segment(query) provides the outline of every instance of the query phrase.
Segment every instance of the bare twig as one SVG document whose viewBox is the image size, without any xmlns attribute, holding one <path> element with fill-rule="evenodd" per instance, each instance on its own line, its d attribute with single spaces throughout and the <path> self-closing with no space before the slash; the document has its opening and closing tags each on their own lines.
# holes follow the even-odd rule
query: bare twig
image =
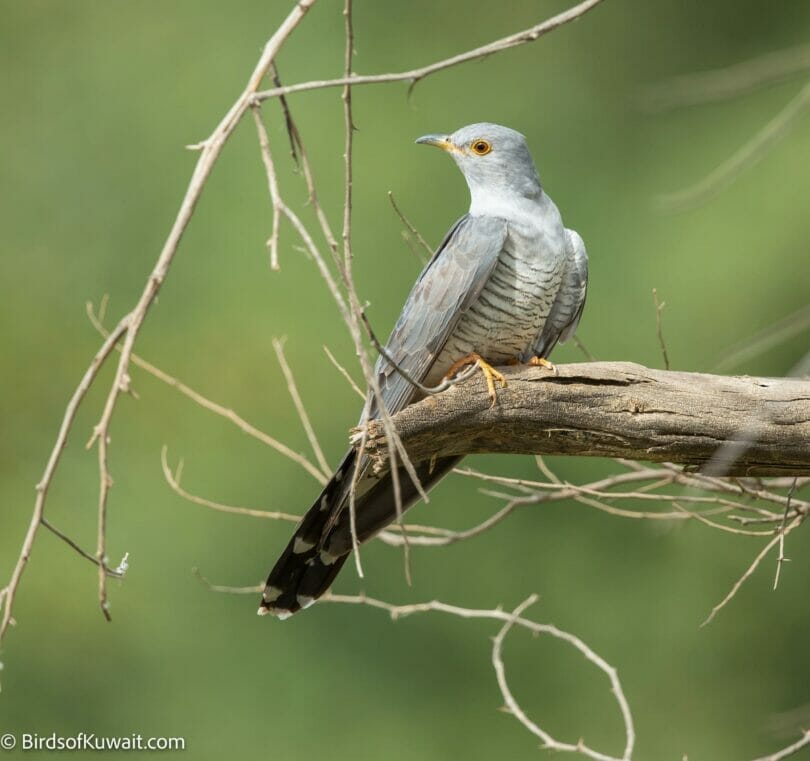
<svg viewBox="0 0 810 761">
<path fill-rule="evenodd" d="M 656 328 L 658 340 L 664 361 L 665 369 L 670 371 L 670 364 L 666 344 L 663 336 L 661 314 L 667 302 L 659 302 L 657 289 L 653 288 L 652 292 L 656 311 Z"/>
<path fill-rule="evenodd" d="M 753 531 L 722 524 L 716 521 L 712 521 L 703 514 L 689 510 L 682 505 L 680 501 L 673 501 L 672 504 L 686 515 L 710 527 L 724 532 L 738 535 L 759 537 L 760 536 L 771 536 L 773 532 L 769 530 L 761 531 Z M 725 508 L 724 513 L 729 508 Z"/>
<path fill-rule="evenodd" d="M 502 621 L 504 625 L 493 641 L 492 660 L 498 682 L 508 710 L 530 731 L 542 740 L 546 748 L 566 752 L 578 753 L 597 761 L 629 761 L 632 757 L 635 740 L 635 732 L 631 711 L 616 670 L 579 638 L 552 625 L 538 623 L 522 616 L 523 611 L 538 599 L 534 594 L 511 614 L 499 609 L 472 609 L 447 604 L 436 600 L 428 602 L 405 605 L 395 605 L 364 595 L 342 595 L 329 592 L 321 598 L 322 602 L 365 605 L 387 611 L 393 620 L 420 613 L 439 612 L 467 619 L 485 619 Z M 544 634 L 564 642 L 573 647 L 586 659 L 607 676 L 623 722 L 625 731 L 625 747 L 622 755 L 617 757 L 599 752 L 589 747 L 581 740 L 575 744 L 560 742 L 529 719 L 512 694 L 506 679 L 502 650 L 505 637 L 513 626 L 520 626 L 536 635 Z M 252 594 L 262 589 L 262 585 L 241 587 L 214 585 L 195 568 L 194 573 L 207 588 L 213 591 L 231 594 Z"/>
<path fill-rule="evenodd" d="M 810 44 L 775 51 L 723 68 L 680 76 L 647 87 L 642 94 L 642 102 L 649 110 L 664 111 L 697 104 L 715 102 L 751 92 L 761 88 L 802 74 L 810 69 Z"/>
<path fill-rule="evenodd" d="M 349 297 L 352 304 L 352 316 L 356 321 L 356 310 L 354 309 L 352 263 L 353 254 L 352 245 L 353 150 L 353 134 L 355 129 L 352 112 L 351 87 L 347 82 L 342 90 L 344 125 L 344 193 L 342 238 L 343 248 L 343 271 L 344 283 L 349 291 Z M 353 555 L 358 576 L 363 578 L 356 522 L 356 489 L 361 473 L 361 468 L 359 463 L 363 461 L 365 450 L 365 435 L 363 435 L 357 458 L 358 465 L 353 469 L 349 495 L 349 505 L 350 527 Z M 352 0 L 344 0 L 344 32 L 345 36 L 344 63 L 344 75 L 346 79 L 351 77 L 354 39 L 353 34 Z M 398 518 L 401 516 L 401 493 L 397 477 L 396 454 L 394 454 L 393 464 L 394 470 L 393 479 Z M 363 353 L 362 348 L 358 346 L 358 352 Z"/>
<path fill-rule="evenodd" d="M 560 752 L 578 753 L 596 761 L 616 761 L 616 757 L 599 752 L 587 746 L 582 738 L 574 744 L 559 741 L 529 718 L 512 694 L 507 682 L 502 655 L 502 649 L 505 638 L 514 625 L 519 624 L 533 632 L 540 633 L 540 625 L 528 622 L 521 617 L 522 612 L 537 600 L 536 595 L 532 595 L 513 611 L 493 641 L 492 660 L 498 683 L 508 712 L 516 717 L 522 725 L 541 740 L 544 748 Z M 588 660 L 595 665 L 608 676 L 613 694 L 619 705 L 625 728 L 626 742 L 621 761 L 629 761 L 632 757 L 635 740 L 635 735 L 631 713 L 620 683 L 616 669 L 599 656 L 581 640 L 575 636 L 552 627 L 543 626 L 544 632 L 561 639 L 572 645 Z"/>
<path fill-rule="evenodd" d="M 117 327 L 96 354 L 68 404 L 60 431 L 38 488 L 31 522 L 20 555 L 4 595 L 3 619 L 0 623 L 0 642 L 4 636 L 12 617 L 13 601 L 42 517 L 47 492 L 77 410 L 87 390 L 94 380 L 100 367 L 108 357 L 113 346 L 123 335 L 124 341 L 115 375 L 100 419 L 94 430 L 94 440 L 98 440 L 100 481 L 98 512 L 98 535 L 96 556 L 99 561 L 99 602 L 105 617 L 109 617 L 106 595 L 106 505 L 110 484 L 107 457 L 110 423 L 120 393 L 129 389 L 128 368 L 135 341 L 145 318 L 163 282 L 210 173 L 224 145 L 250 104 L 268 68 L 283 44 L 316 0 L 299 0 L 267 43 L 245 89 L 208 139 L 195 146 L 201 152 L 179 211 L 166 241 L 141 295 L 133 309 L 122 318 Z"/>
<path fill-rule="evenodd" d="M 360 388 L 343 365 L 336 359 L 327 346 L 324 345 L 323 348 L 329 359 L 335 367 L 343 376 L 353 390 L 360 398 L 365 400 L 366 395 Z"/>
<path fill-rule="evenodd" d="M 284 354 L 283 342 L 274 338 L 272 342 L 278 361 L 284 375 L 289 392 L 308 440 L 325 479 L 331 476 L 332 470 L 325 458 L 297 388 L 294 377 Z"/>
<path fill-rule="evenodd" d="M 801 516 L 793 520 L 784 530 L 777 533 L 765 546 L 757 555 L 746 570 L 734 584 L 729 592 L 718 604 L 714 606 L 711 612 L 700 626 L 707 626 L 715 617 L 735 596 L 746 580 L 751 577 L 756 570 L 763 558 L 769 553 L 771 549 L 782 541 L 787 534 L 800 525 L 802 521 Z"/>
<path fill-rule="evenodd" d="M 382 401 L 379 380 L 373 371 L 363 343 L 359 316 L 362 312 L 350 271 L 346 270 L 345 264 L 346 260 L 339 258 L 336 245 L 331 250 L 343 283 L 348 293 L 349 303 L 344 298 L 336 281 L 308 231 L 299 218 L 281 198 L 275 178 L 275 168 L 266 130 L 260 116 L 258 108 L 253 108 L 254 120 L 257 129 L 262 159 L 265 166 L 272 203 L 279 206 L 282 213 L 290 220 L 316 264 L 318 269 L 339 309 L 355 345 L 355 351 L 367 382 L 375 399 L 377 399 L 381 421 L 387 436 L 402 459 L 402 463 L 423 499 L 428 502 L 427 495 L 422 488 L 415 471 L 402 445 L 398 435 L 391 421 L 391 417 Z M 324 233 L 330 235 L 328 224 L 324 218 Z"/>
<path fill-rule="evenodd" d="M 717 373 L 726 372 L 742 363 L 760 355 L 771 348 L 785 341 L 810 329 L 810 305 L 805 305 L 791 314 L 733 346 L 723 353 L 712 371 Z"/>
<path fill-rule="evenodd" d="M 787 500 L 781 524 L 778 530 L 779 540 L 779 552 L 777 560 L 776 569 L 774 580 L 773 589 L 776 590 L 779 582 L 782 565 L 789 559 L 785 557 L 784 551 L 785 545 L 785 533 L 786 525 L 791 506 L 790 503 L 796 491 L 797 479 L 794 478 L 793 484 L 787 496 Z"/>
<path fill-rule="evenodd" d="M 211 591 L 220 593 L 241 595 L 242 594 L 249 594 L 251 595 L 259 593 L 264 589 L 264 583 L 253 586 L 236 586 L 218 585 L 211 583 L 196 567 L 192 569 L 193 575 L 199 579 L 203 584 L 207 588 Z"/>
<path fill-rule="evenodd" d="M 803 748 L 810 744 L 810 730 L 804 730 L 801 738 L 789 746 L 775 753 L 760 757 L 753 761 L 780 761 L 793 755 Z"/>
<path fill-rule="evenodd" d="M 427 255 L 428 259 L 433 256 L 433 249 L 416 228 L 408 219 L 400 209 L 396 202 L 392 191 L 388 191 L 388 198 L 394 210 L 408 231 L 425 251 Z M 420 261 L 424 264 L 428 260 L 420 256 Z M 418 252 L 415 253 L 419 256 Z"/>
<path fill-rule="evenodd" d="M 706 521 L 705 516 L 717 513 L 725 514 L 734 509 L 742 509 L 744 505 L 714 497 L 680 496 L 681 501 L 715 504 L 719 505 L 700 514 L 681 508 L 673 512 L 648 512 L 619 508 L 594 499 L 588 499 L 582 495 L 594 495 L 604 499 L 633 499 L 672 502 L 675 498 L 668 494 L 650 494 L 640 490 L 616 493 L 607 490 L 622 484 L 635 484 L 655 479 L 659 480 L 661 484 L 670 483 L 669 479 L 660 479 L 661 469 L 651 468 L 641 471 L 614 475 L 582 486 L 562 482 L 542 483 L 481 473 L 468 468 L 458 468 L 453 471 L 460 475 L 530 489 L 526 496 L 508 497 L 506 505 L 485 520 L 468 529 L 456 530 L 443 529 L 440 533 L 429 536 L 412 536 L 408 539 L 413 545 L 439 547 L 466 540 L 486 532 L 504 520 L 519 507 L 560 502 L 568 499 L 572 499 L 615 516 L 634 519 L 653 520 L 675 520 L 700 519 L 716 528 L 731 530 L 729 527 Z M 754 532 L 758 535 L 768 535 L 772 532 Z M 392 538 L 390 543 L 396 543 L 396 538 Z M 690 477 L 684 476 L 685 482 Z"/>
<path fill-rule="evenodd" d="M 276 511 L 270 511 L 253 509 L 228 505 L 210 500 L 190 493 L 181 486 L 180 479 L 180 471 L 182 467 L 182 459 L 173 474 L 168 464 L 167 448 L 164 444 L 161 450 L 161 466 L 166 481 L 175 493 L 190 502 L 221 512 L 258 518 L 287 521 L 297 523 L 302 516 Z"/>
<path fill-rule="evenodd" d="M 298 153 L 299 147 L 299 141 L 297 132 L 297 128 L 293 119 L 286 96 L 282 95 L 279 98 L 279 103 L 281 107 L 289 140 L 291 157 L 296 165 L 300 168 L 301 164 Z M 283 87 L 279 74 L 277 63 L 273 61 L 270 67 L 269 72 L 275 87 Z"/>
<path fill-rule="evenodd" d="M 810 83 L 807 83 L 792 100 L 755 135 L 730 157 L 704 178 L 688 188 L 659 196 L 658 205 L 661 210 L 672 212 L 682 211 L 701 204 L 727 187 L 743 172 L 758 162 L 789 130 L 810 104 Z"/>
<path fill-rule="evenodd" d="M 418 82 L 432 74 L 470 61 L 479 60 L 489 56 L 536 40 L 548 33 L 566 24 L 578 19 L 598 5 L 603 0 L 586 0 L 557 15 L 527 29 L 479 47 L 422 67 L 402 72 L 373 75 L 343 77 L 334 79 L 317 80 L 271 89 L 256 93 L 255 98 L 256 102 L 293 93 L 327 88 L 408 81 L 411 88 Z"/>
<path fill-rule="evenodd" d="M 572 339 L 575 345 L 581 352 L 585 357 L 587 361 L 596 361 L 595 357 L 587 348 L 580 338 L 575 334 Z"/>
<path fill-rule="evenodd" d="M 117 342 L 129 327 L 130 319 L 128 314 L 117 325 L 106 338 L 89 365 L 67 405 L 54 445 L 42 476 L 36 487 L 36 499 L 30 523 L 18 558 L 9 581 L 0 594 L 2 605 L 2 619 L 0 619 L 0 643 L 12 621 L 14 602 L 22 576 L 31 554 L 38 530 L 41 525 L 48 491 L 81 402 L 95 379 L 99 370 Z"/>
<path fill-rule="evenodd" d="M 254 95 L 278 52 L 288 37 L 313 5 L 316 0 L 299 0 L 267 43 L 245 89 L 212 134 L 202 145 L 202 150 L 177 217 L 140 298 L 129 316 L 129 321 L 116 373 L 99 422 L 96 428 L 99 447 L 100 490 L 99 495 L 99 526 L 97 551 L 100 562 L 105 562 L 106 506 L 111 481 L 107 467 L 107 449 L 111 420 L 120 393 L 129 389 L 128 369 L 135 341 L 145 318 L 165 278 L 207 179 L 225 143 L 251 104 Z M 106 595 L 106 576 L 100 566 L 99 577 L 99 601 L 105 616 L 109 617 Z"/>
<path fill-rule="evenodd" d="M 372 344 L 377 351 L 394 369 L 400 375 L 413 387 L 425 395 L 432 395 L 440 393 L 457 384 L 471 378 L 476 371 L 480 369 L 480 363 L 476 361 L 462 372 L 451 378 L 446 378 L 440 383 L 432 387 L 425 386 L 414 378 L 396 362 L 377 337 L 363 309 L 360 316 Z"/>
<path fill-rule="evenodd" d="M 100 565 L 97 558 L 80 547 L 77 543 L 64 533 L 58 529 L 43 516 L 41 520 L 42 525 L 67 544 L 80 555 L 95 565 Z M 114 569 L 104 566 L 103 570 L 109 576 L 118 578 L 122 578 L 124 574 Z"/>
<path fill-rule="evenodd" d="M 220 512 L 248 517 L 298 523 L 302 516 L 288 513 L 230 505 L 219 502 L 188 492 L 181 484 L 180 475 L 184 461 L 180 460 L 174 474 L 168 464 L 167 448 L 163 446 L 161 452 L 161 464 L 164 477 L 173 491 L 187 501 Z M 376 538 L 389 545 L 398 546 L 402 543 L 401 536 L 391 532 L 395 531 L 439 535 L 443 535 L 447 530 L 435 527 L 412 524 L 393 525 L 386 531 L 379 533 Z M 85 556 L 96 564 L 95 558 L 90 555 Z M 121 575 L 114 571 L 110 572 L 115 575 Z"/>
<path fill-rule="evenodd" d="M 297 147 L 297 153 L 294 157 L 302 172 L 307 190 L 309 202 L 315 211 L 320 228 L 332 255 L 339 265 L 338 250 L 338 244 L 318 197 L 314 176 L 306 149 L 286 98 L 282 94 L 280 98 L 282 103 L 283 111 L 294 154 Z M 277 71 L 274 77 L 277 88 L 281 86 Z M 260 142 L 263 138 L 260 133 Z"/>
<path fill-rule="evenodd" d="M 132 353 L 131 362 L 162 382 L 175 389 L 201 407 L 227 420 L 248 435 L 273 449 L 300 466 L 322 485 L 326 483 L 326 478 L 316 465 L 278 440 L 257 428 L 235 412 L 235 411 L 207 398 L 178 379 L 137 355 Z M 88 302 L 87 313 L 91 322 L 102 335 L 107 335 L 106 330 L 93 312 L 92 305 Z"/>
</svg>

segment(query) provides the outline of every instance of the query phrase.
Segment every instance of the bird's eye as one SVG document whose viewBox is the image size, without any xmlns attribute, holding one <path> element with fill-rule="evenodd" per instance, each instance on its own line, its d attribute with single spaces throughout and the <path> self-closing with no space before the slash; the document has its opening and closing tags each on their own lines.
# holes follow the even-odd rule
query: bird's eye
<svg viewBox="0 0 810 761">
<path fill-rule="evenodd" d="M 492 149 L 491 145 L 487 140 L 479 139 L 472 142 L 470 147 L 473 152 L 477 155 L 482 156 L 488 154 Z"/>
</svg>

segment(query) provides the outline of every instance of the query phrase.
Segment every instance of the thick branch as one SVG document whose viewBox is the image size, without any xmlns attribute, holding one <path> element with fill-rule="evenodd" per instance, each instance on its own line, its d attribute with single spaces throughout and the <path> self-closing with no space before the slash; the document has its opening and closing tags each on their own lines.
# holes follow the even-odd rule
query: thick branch
<svg viewBox="0 0 810 761">
<path fill-rule="evenodd" d="M 450 455 L 497 452 L 615 457 L 703 466 L 710 463 L 715 474 L 740 475 L 810 475 L 810 380 L 733 377 L 655 370 L 625 362 L 596 362 L 558 366 L 556 377 L 548 370 L 533 367 L 501 368 L 508 380 L 508 388 L 498 390 L 497 404 L 491 406 L 483 380 L 478 377 L 410 406 L 393 418 L 405 446 L 414 462 Z M 387 453 L 383 427 L 376 421 L 370 427 L 367 449 L 383 463 Z"/>
</svg>

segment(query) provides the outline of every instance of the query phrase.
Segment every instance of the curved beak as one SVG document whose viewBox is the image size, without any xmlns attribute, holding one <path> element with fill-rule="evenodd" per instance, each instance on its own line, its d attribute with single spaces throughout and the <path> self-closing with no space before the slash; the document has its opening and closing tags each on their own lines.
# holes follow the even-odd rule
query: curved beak
<svg viewBox="0 0 810 761">
<path fill-rule="evenodd" d="M 426 144 L 435 146 L 447 152 L 459 152 L 459 150 L 450 140 L 448 135 L 436 134 L 430 134 L 419 137 L 414 143 L 421 144 Z"/>
</svg>

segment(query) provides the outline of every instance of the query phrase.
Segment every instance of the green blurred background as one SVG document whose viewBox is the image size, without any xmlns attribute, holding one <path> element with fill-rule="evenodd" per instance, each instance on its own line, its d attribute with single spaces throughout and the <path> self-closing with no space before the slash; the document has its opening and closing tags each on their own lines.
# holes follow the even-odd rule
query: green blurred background
<svg viewBox="0 0 810 761">
<path fill-rule="evenodd" d="M 543 757 L 535 739 L 504 713 L 488 657 L 493 625 L 430 614 L 392 623 L 380 610 L 324 604 L 285 624 L 255 616 L 256 597 L 212 594 L 190 572 L 195 566 L 218 584 L 256 584 L 289 537 L 290 525 L 216 513 L 180 500 L 165 484 L 158 459 L 165 443 L 172 462 L 185 457 L 184 485 L 191 491 L 232 504 L 301 512 L 319 488 L 302 470 L 134 368 L 138 400 L 122 398 L 112 430 L 109 553 L 113 563 L 129 551 L 131 568 L 124 582 L 111 584 L 112 624 L 103 621 L 96 603 L 96 569 L 43 530 L 20 589 L 13 628 L 3 645 L 0 732 L 184 735 L 189 758 L 473 759 Z M 591 263 L 589 302 L 578 334 L 596 357 L 660 365 L 651 288 L 667 302 L 663 324 L 675 368 L 710 371 L 723 351 L 807 303 L 810 137 L 807 119 L 731 188 L 696 210 L 675 216 L 656 213 L 653 198 L 699 180 L 765 124 L 800 88 L 796 80 L 732 101 L 651 116 L 635 104 L 639 88 L 667 77 L 722 66 L 808 40 L 810 3 L 682 0 L 607 1 L 588 16 L 528 46 L 436 75 L 418 85 L 409 103 L 404 84 L 356 88 L 355 242 L 357 282 L 381 334 L 390 328 L 419 269 L 385 196 L 389 189 L 428 240 L 435 243 L 468 203 L 464 183 L 449 158 L 412 144 L 416 136 L 481 120 L 501 121 L 526 133 L 547 191 L 587 242 Z M 84 303 L 109 294 L 109 322 L 133 305 L 173 220 L 196 158 L 182 146 L 204 139 L 241 90 L 267 37 L 289 10 L 290 2 L 3 0 L 0 33 L 3 159 L 0 163 L 0 338 L 2 342 L 0 576 L 6 580 L 22 543 L 38 481 L 69 396 L 100 341 L 84 315 Z M 406 587 L 400 552 L 374 543 L 364 551 L 365 580 L 347 564 L 335 591 L 368 593 L 396 603 L 436 598 L 474 607 L 514 606 L 534 591 L 542 596 L 532 615 L 577 633 L 618 668 L 637 721 L 639 759 L 745 759 L 789 743 L 771 727 L 774 716 L 810 702 L 807 584 L 810 573 L 810 537 L 805 530 L 788 540 L 789 565 L 775 594 L 772 558 L 709 628 L 697 627 L 762 546 L 757 540 L 717 533 L 699 525 L 657 526 L 613 518 L 574 503 L 520 512 L 488 534 L 451 548 L 413 550 L 413 587 Z M 353 369 L 351 345 L 322 283 L 288 225 L 281 232 L 281 273 L 270 272 L 264 243 L 270 232 L 270 206 L 253 127 L 247 120 L 224 150 L 137 346 L 141 355 L 300 450 L 307 448 L 272 351 L 271 338 L 287 336 L 286 352 L 330 460 L 340 457 L 360 402 L 323 357 L 324 343 Z M 563 2 L 356 1 L 356 72 L 406 70 L 526 27 L 566 7 Z M 620 753 L 622 729 L 604 678 L 560 644 L 515 632 L 506 646 L 508 674 L 525 709 L 558 737 Z M 83 450 L 113 371 L 107 367 L 83 407 L 50 495 L 47 516 L 84 546 L 95 545 L 96 456 Z M 338 229 L 342 194 L 342 126 L 339 93 L 335 90 L 295 95 L 290 100 L 315 168 L 324 205 Z M 343 51 L 341 3 L 321 0 L 284 49 L 278 65 L 285 83 L 340 75 Z M 411 514 L 415 521 L 462 528 L 493 512 L 498 503 L 455 476 Z M 288 156 L 277 103 L 265 109 L 287 199 L 310 221 L 300 180 Z M 806 332 L 735 368 L 735 372 L 784 375 L 807 350 Z M 489 471 L 536 477 L 532 457 L 479 457 L 469 462 Z M 580 481 L 610 469 L 604 462 L 554 459 L 560 477 Z M 556 361 L 580 361 L 576 348 L 565 346 L 555 353 Z"/>
</svg>

